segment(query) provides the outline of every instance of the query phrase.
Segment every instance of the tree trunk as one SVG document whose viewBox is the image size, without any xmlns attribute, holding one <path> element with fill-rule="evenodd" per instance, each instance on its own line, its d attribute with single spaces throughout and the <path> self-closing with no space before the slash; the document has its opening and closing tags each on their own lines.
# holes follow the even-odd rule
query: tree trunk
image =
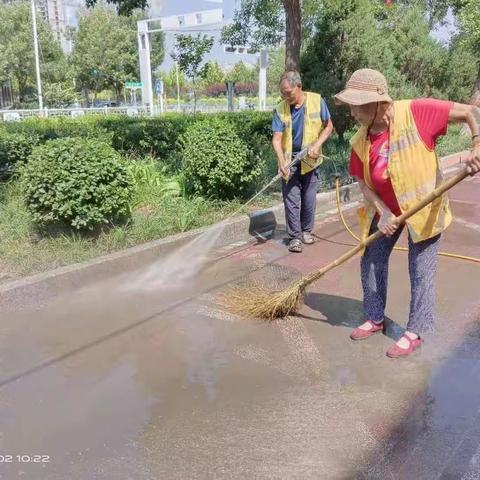
<svg viewBox="0 0 480 480">
<path fill-rule="evenodd" d="M 114 90 L 115 88 L 116 101 L 116 105 L 119 106 L 121 102 L 121 95 L 122 85 L 119 83 L 115 83 Z"/>
<path fill-rule="evenodd" d="M 301 11 L 300 0 L 283 0 L 286 18 L 286 39 L 285 46 L 286 44 L 285 66 L 286 70 L 299 70 L 301 39 Z"/>
<path fill-rule="evenodd" d="M 194 115 L 196 113 L 197 95 L 197 88 L 195 78 L 194 76 L 192 80 L 193 85 L 194 103 L 194 107 L 193 111 Z"/>
</svg>

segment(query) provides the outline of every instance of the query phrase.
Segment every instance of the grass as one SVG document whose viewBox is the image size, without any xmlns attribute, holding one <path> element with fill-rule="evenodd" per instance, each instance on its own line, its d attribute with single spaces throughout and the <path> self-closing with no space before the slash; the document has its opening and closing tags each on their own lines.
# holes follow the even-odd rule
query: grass
<svg viewBox="0 0 480 480">
<path fill-rule="evenodd" d="M 3 199 L 0 212 L 0 282 L 5 281 L 75 263 L 86 261 L 105 254 L 153 240 L 215 223 L 227 217 L 241 207 L 241 201 L 222 202 L 212 201 L 197 197 L 172 196 L 159 194 L 160 189 L 154 187 L 144 188 L 138 197 L 131 217 L 127 224 L 113 226 L 92 238 L 78 233 L 42 234 L 36 229 L 22 200 L 18 186 L 14 181 L 0 186 L 0 194 Z M 252 206 L 250 210 L 275 204 L 279 201 L 278 195 L 269 195 L 262 198 Z"/>
</svg>

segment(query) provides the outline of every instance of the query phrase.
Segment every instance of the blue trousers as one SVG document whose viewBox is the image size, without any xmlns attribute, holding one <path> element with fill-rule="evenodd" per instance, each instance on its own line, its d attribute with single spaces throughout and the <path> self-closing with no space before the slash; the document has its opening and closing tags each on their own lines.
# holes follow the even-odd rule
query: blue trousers
<svg viewBox="0 0 480 480">
<path fill-rule="evenodd" d="M 409 234 L 408 245 L 408 257 L 411 293 L 409 320 L 406 329 L 417 334 L 433 331 L 433 326 L 435 319 L 435 280 L 437 265 L 437 256 L 441 235 L 413 244 Z M 383 236 L 367 247 L 361 260 L 361 275 L 364 297 L 363 303 L 364 313 L 364 319 L 379 323 L 383 321 L 387 298 L 388 274 L 389 257 L 401 233 L 401 228 L 392 237 Z M 370 234 L 378 230 L 376 218 L 371 225 Z"/>
<path fill-rule="evenodd" d="M 316 195 L 318 187 L 319 174 L 318 168 L 303 175 L 300 174 L 300 166 L 294 166 L 291 170 L 291 175 L 288 181 L 282 180 L 282 189 L 284 204 L 287 231 L 289 239 L 302 239 L 303 232 L 312 232 L 314 225 L 316 206 Z"/>
</svg>

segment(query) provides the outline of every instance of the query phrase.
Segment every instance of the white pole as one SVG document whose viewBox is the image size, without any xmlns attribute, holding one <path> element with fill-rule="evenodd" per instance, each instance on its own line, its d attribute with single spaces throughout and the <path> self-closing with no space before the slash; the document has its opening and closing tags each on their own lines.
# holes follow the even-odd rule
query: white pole
<svg viewBox="0 0 480 480">
<path fill-rule="evenodd" d="M 164 112 L 164 108 L 163 95 L 161 94 L 158 96 L 159 100 L 160 114 L 163 114 Z"/>
<path fill-rule="evenodd" d="M 177 111 L 180 112 L 180 98 L 179 79 L 179 75 L 178 66 L 178 62 L 175 62 L 176 71 L 176 75 L 177 93 Z"/>
<path fill-rule="evenodd" d="M 259 82 L 259 110 L 263 112 L 266 108 L 266 91 L 267 75 L 268 57 L 268 53 L 267 49 L 261 49 L 260 56 Z"/>
<path fill-rule="evenodd" d="M 35 59 L 36 69 L 36 73 L 37 91 L 40 111 L 44 110 L 43 109 L 43 100 L 41 82 L 40 71 L 39 54 L 37 33 L 36 16 L 35 5 L 34 0 L 31 0 L 32 16 L 33 31 L 34 47 Z"/>
</svg>

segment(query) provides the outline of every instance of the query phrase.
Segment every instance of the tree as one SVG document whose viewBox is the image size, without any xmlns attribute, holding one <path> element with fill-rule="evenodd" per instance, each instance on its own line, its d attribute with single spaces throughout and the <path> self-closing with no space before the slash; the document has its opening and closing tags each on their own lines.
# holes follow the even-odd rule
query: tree
<svg viewBox="0 0 480 480">
<path fill-rule="evenodd" d="M 217 61 L 211 61 L 206 63 L 202 71 L 201 70 L 202 86 L 206 87 L 210 85 L 218 84 L 224 82 L 225 74 L 219 65 Z"/>
<path fill-rule="evenodd" d="M 480 13 L 480 0 L 465 0 L 459 12 L 459 21 L 463 33 L 462 42 L 466 47 L 471 49 L 476 58 L 477 76 L 472 91 L 472 100 L 480 107 Z"/>
<path fill-rule="evenodd" d="M 0 8 L 0 81 L 5 81 L 11 79 L 15 89 L 18 93 L 20 104 L 36 99 L 36 88 L 35 65 L 33 45 L 31 10 L 30 5 L 26 3 L 17 3 L 9 4 L 1 3 Z M 37 17 L 37 27 L 41 58 L 41 74 L 45 87 L 50 83 L 55 83 L 65 79 L 65 57 L 48 24 L 41 19 Z"/>
<path fill-rule="evenodd" d="M 144 17 L 140 14 L 133 14 L 129 17 L 119 16 L 112 8 L 104 7 L 97 7 L 92 10 L 85 12 L 80 20 L 78 29 L 74 36 L 74 48 L 72 56 L 72 60 L 78 87 L 84 91 L 88 103 L 89 99 L 89 92 L 93 91 L 95 100 L 98 93 L 106 88 L 112 88 L 115 92 L 117 102 L 120 102 L 121 93 L 126 81 L 135 80 L 139 78 L 136 21 Z M 152 59 L 152 66 L 154 70 L 162 62 L 164 54 L 163 43 L 163 35 L 153 34 Z"/>
<path fill-rule="evenodd" d="M 222 43 L 233 45 L 248 45 L 255 49 L 266 47 L 278 47 L 283 39 L 285 40 L 285 68 L 298 70 L 302 40 L 302 38 L 308 38 L 312 32 L 313 20 L 320 9 L 321 2 L 316 0 L 257 0 L 243 0 L 240 10 L 235 11 L 233 23 L 223 28 L 222 35 Z"/>
<path fill-rule="evenodd" d="M 366 67 L 378 69 L 384 73 L 389 83 L 391 96 L 395 98 L 411 98 L 417 96 L 444 96 L 446 89 L 446 67 L 448 63 L 448 51 L 429 36 L 428 20 L 422 15 L 420 10 L 409 5 L 394 5 L 387 10 L 380 4 L 375 4 L 367 0 L 353 0 L 346 2 L 339 0 L 326 0 L 323 9 L 316 26 L 317 34 L 308 46 L 302 59 L 302 69 L 305 86 L 320 92 L 332 107 L 332 96 L 343 88 L 350 75 L 357 69 Z M 353 123 L 347 108 L 331 108 L 333 121 L 340 138 Z"/>
<path fill-rule="evenodd" d="M 194 112 L 196 111 L 197 91 L 196 93 L 197 83 L 197 78 L 201 75 L 202 71 L 201 65 L 205 54 L 209 52 L 213 46 L 214 38 L 206 35 L 199 34 L 195 37 L 183 34 L 177 34 L 174 50 L 171 54 L 172 59 L 177 62 L 179 68 L 186 76 L 192 80 L 194 99 Z"/>
<path fill-rule="evenodd" d="M 253 67 L 249 67 L 242 61 L 236 63 L 232 69 L 226 74 L 226 80 L 233 81 L 240 83 L 254 83 L 258 82 L 258 71 Z"/>
<path fill-rule="evenodd" d="M 120 15 L 128 16 L 132 14 L 135 10 L 139 10 L 144 11 L 148 6 L 148 0 L 107 0 L 107 3 L 114 5 Z M 92 8 L 98 4 L 97 0 L 86 0 L 87 7 Z"/>
<path fill-rule="evenodd" d="M 168 72 L 162 71 L 157 72 L 157 78 L 164 80 L 164 86 L 167 96 L 177 97 L 177 71 L 175 65 Z M 187 82 L 184 73 L 178 70 L 178 80 L 179 88 L 182 89 L 184 88 Z"/>
<path fill-rule="evenodd" d="M 271 94 L 279 96 L 279 82 L 281 77 L 285 70 L 285 49 L 286 48 L 282 47 L 269 52 L 269 60 L 267 70 L 267 91 Z"/>
</svg>

